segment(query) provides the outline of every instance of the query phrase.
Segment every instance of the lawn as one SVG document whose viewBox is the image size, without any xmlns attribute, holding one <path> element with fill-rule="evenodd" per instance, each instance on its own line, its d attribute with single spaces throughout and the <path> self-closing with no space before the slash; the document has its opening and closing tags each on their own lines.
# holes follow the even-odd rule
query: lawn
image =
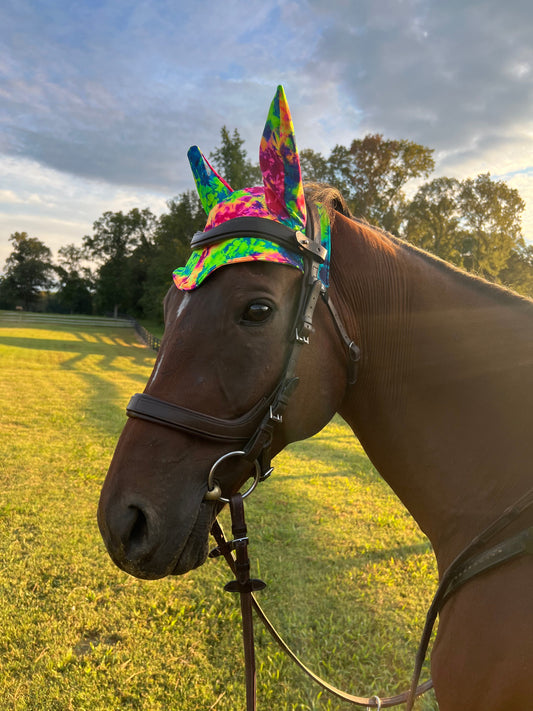
<svg viewBox="0 0 533 711">
<path fill-rule="evenodd" d="M 117 570 L 108 557 L 97 529 L 96 513 L 99 492 L 113 449 L 125 421 L 124 408 L 131 394 L 142 390 L 155 360 L 155 354 L 139 343 L 132 329 L 103 326 L 6 323 L 0 314 L 0 366 L 2 375 L 0 434 L 0 706 L 5 710 L 109 711 L 125 709 L 193 711 L 212 709 L 231 711 L 245 707 L 238 600 L 221 589 L 230 577 L 223 561 L 212 561 L 183 577 L 150 582 L 136 580 Z M 268 615 L 308 665 L 336 685 L 358 695 L 392 695 L 407 688 L 420 632 L 436 581 L 436 569 L 429 544 L 385 483 L 380 479 L 343 421 L 337 419 L 309 442 L 295 444 L 276 458 L 274 475 L 247 502 L 253 572 L 269 584 L 258 596 Z M 344 710 L 352 707 L 320 691 L 285 657 L 257 625 L 258 707 L 264 711 Z M 415 706 L 419 711 L 437 708 L 432 692 Z"/>
</svg>

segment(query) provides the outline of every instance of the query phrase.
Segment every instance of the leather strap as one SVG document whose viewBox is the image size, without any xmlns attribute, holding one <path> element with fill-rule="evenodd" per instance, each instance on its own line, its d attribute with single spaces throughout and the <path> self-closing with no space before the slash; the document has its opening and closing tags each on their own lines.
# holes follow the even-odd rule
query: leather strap
<svg viewBox="0 0 533 711">
<path fill-rule="evenodd" d="M 521 515 L 525 511 L 533 505 L 533 486 L 516 502 L 510 506 L 490 525 L 477 536 L 473 540 L 455 559 L 444 573 L 427 614 L 416 658 L 409 697 L 406 706 L 406 711 L 411 711 L 414 703 L 416 687 L 427 651 L 434 626 L 438 615 L 444 604 L 455 590 L 473 576 L 467 576 L 467 571 L 472 570 L 480 564 L 475 561 L 482 561 L 485 557 L 486 567 L 481 566 L 479 572 L 494 566 L 489 563 L 492 557 L 498 558 L 498 564 L 502 563 L 511 558 L 522 553 L 531 553 L 531 536 L 528 532 L 530 528 L 507 541 L 512 541 L 509 549 L 510 555 L 506 557 L 494 554 L 494 549 L 480 553 L 479 549 L 485 545 L 493 538 Z M 522 550 L 517 553 L 513 552 L 516 547 L 517 542 Z M 525 540 L 520 540 L 523 535 Z"/>
<path fill-rule="evenodd" d="M 298 230 L 294 230 L 283 224 L 270 219 L 254 216 L 244 216 L 231 219 L 205 232 L 196 232 L 192 239 L 191 246 L 193 251 L 232 238 L 257 236 L 274 242 L 296 253 L 303 252 L 308 252 L 320 262 L 324 261 L 328 252 L 320 245 L 320 234 L 317 241 Z"/>
<path fill-rule="evenodd" d="M 245 665 L 246 695 L 246 711 L 256 711 L 256 674 L 252 606 L 252 592 L 266 587 L 263 581 L 250 579 L 250 564 L 247 551 L 248 544 L 247 529 L 244 517 L 244 507 L 242 494 L 236 494 L 230 497 L 230 507 L 232 519 L 232 528 L 233 540 L 229 548 L 235 550 L 236 554 L 235 561 L 228 550 L 233 562 L 232 569 L 236 576 L 236 580 L 232 581 L 225 586 L 225 590 L 229 592 L 238 592 L 240 596 L 241 612 L 243 628 L 243 642 Z"/>
<path fill-rule="evenodd" d="M 348 351 L 349 357 L 349 371 L 348 382 L 351 386 L 357 381 L 358 375 L 359 364 L 361 357 L 361 353 L 359 348 L 351 338 L 349 337 L 337 310 L 329 297 L 325 294 L 324 299 L 332 317 L 340 337 L 344 343 Z"/>
<path fill-rule="evenodd" d="M 290 648 L 279 634 L 256 599 L 255 595 L 251 591 L 249 598 L 251 605 L 269 633 L 284 653 L 288 655 L 311 680 L 336 697 L 351 704 L 368 708 L 388 708 L 405 703 L 410 693 L 406 692 L 392 697 L 380 698 L 376 696 L 368 697 L 355 696 L 339 689 L 330 684 L 318 676 L 304 664 Z M 211 532 L 217 543 L 217 547 L 209 555 L 213 558 L 223 555 L 232 572 L 237 573 L 237 564 L 231 551 L 236 549 L 235 541 L 227 542 L 220 523 L 215 519 Z M 245 656 L 250 654 L 249 645 L 253 643 L 253 632 L 250 643 L 250 634 L 247 620 L 247 631 L 244 630 L 244 616 L 243 618 L 243 643 L 246 649 Z M 416 689 L 416 696 L 420 696 L 432 688 L 432 681 L 428 680 Z M 253 673 L 255 686 L 255 661 L 252 671 L 246 670 L 247 688 L 251 688 L 251 678 Z M 244 516 L 244 509 L 238 511 L 238 516 Z M 233 516 L 233 507 L 232 510 L 232 531 L 234 535 Z M 255 706 L 250 706 L 246 711 L 255 710 Z M 263 585 L 262 581 L 254 581 Z M 233 591 L 228 587 L 231 583 L 224 587 Z"/>
<path fill-rule="evenodd" d="M 232 420 L 218 418 L 182 407 L 156 398 L 144 393 L 138 393 L 132 396 L 126 409 L 127 415 L 133 418 L 137 418 L 185 431 L 195 435 L 211 439 L 233 442 L 244 442 L 252 435 L 273 396 L 269 398 L 263 398 L 250 410 L 240 417 Z"/>
<path fill-rule="evenodd" d="M 533 555 L 533 527 L 529 527 L 517 534 L 497 544 L 488 550 L 473 556 L 462 564 L 454 573 L 442 595 L 441 610 L 447 601 L 460 587 L 473 578 L 481 574 L 523 555 Z"/>
</svg>

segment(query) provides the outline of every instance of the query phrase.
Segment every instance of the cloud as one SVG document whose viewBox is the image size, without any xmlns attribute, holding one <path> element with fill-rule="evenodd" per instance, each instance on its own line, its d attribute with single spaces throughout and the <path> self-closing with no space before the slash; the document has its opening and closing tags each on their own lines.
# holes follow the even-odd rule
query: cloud
<svg viewBox="0 0 533 711">
<path fill-rule="evenodd" d="M 488 172 L 505 180 L 509 174 L 509 185 L 517 188 L 528 204 L 522 220 L 525 235 L 533 242 L 533 47 L 531 41 L 531 4 L 523 0 L 468 2 L 454 0 L 435 2 L 431 0 L 362 0 L 341 3 L 334 8 L 326 0 L 310 0 L 310 5 L 322 23 L 322 32 L 309 68 L 335 76 L 340 96 L 338 106 L 352 111 L 352 117 L 357 119 L 353 136 L 380 132 L 389 137 L 410 139 L 434 149 L 437 165 L 436 174 L 465 178 Z"/>
<path fill-rule="evenodd" d="M 0 203 L 11 204 L 15 204 L 24 203 L 25 201 L 21 198 L 12 190 L 0 190 Z"/>
<path fill-rule="evenodd" d="M 349 144 L 353 138 L 380 131 L 388 137 L 407 138 L 436 149 L 437 174 L 463 178 L 485 172 L 508 178 L 529 203 L 523 225 L 533 241 L 533 177 L 529 172 L 533 150 L 533 49 L 530 38 L 531 3 L 520 0 L 470 2 L 423 0 L 281 0 L 204 0 L 196 4 L 182 0 L 115 0 L 43 3 L 33 0 L 0 4 L 0 207 L 3 235 L 30 226 L 38 237 L 47 233 L 54 242 L 80 240 L 103 211 L 148 206 L 160 214 L 165 200 L 193 186 L 185 156 L 187 148 L 196 142 L 207 155 L 218 144 L 220 127 L 238 128 L 252 160 L 257 160 L 259 141 L 268 106 L 278 83 L 284 83 L 290 102 L 299 146 L 328 153 L 335 144 Z"/>
<path fill-rule="evenodd" d="M 37 162 L 24 159 L 7 158 L 0 162 L 0 185 L 11 185 L 10 189 L 0 191 L 0 270 L 12 249 L 8 237 L 15 232 L 25 232 L 43 241 L 54 253 L 67 242 L 80 245 L 84 236 L 91 233 L 93 223 L 106 211 L 128 211 L 136 207 L 149 207 L 157 216 L 166 211 L 166 202 L 170 195 L 118 186 L 71 176 L 42 166 Z"/>
<path fill-rule="evenodd" d="M 0 15 L 5 60 L 2 68 L 0 124 L 3 128 L 0 149 L 5 154 L 28 158 L 61 171 L 120 184 L 138 185 L 157 189 L 177 183 L 176 166 L 183 164 L 183 156 L 190 142 L 200 141 L 212 148 L 223 124 L 230 121 L 246 135 L 252 126 L 250 107 L 261 106 L 262 112 L 279 79 L 279 70 L 271 69 L 273 60 L 282 67 L 293 45 L 306 46 L 292 37 L 300 26 L 289 22 L 271 33 L 272 23 L 295 11 L 295 3 L 265 3 L 254 0 L 247 1 L 245 13 L 241 2 L 220 3 L 216 0 L 200 3 L 171 2 L 133 3 L 122 0 L 96 5 L 85 3 L 56 3 L 57 14 L 51 15 L 36 4 L 23 1 Z"/>
<path fill-rule="evenodd" d="M 335 16 L 323 0 L 314 0 L 311 5 L 328 20 L 318 48 L 318 61 L 337 68 L 342 89 L 363 112 L 359 130 L 363 132 L 380 132 L 399 138 L 408 137 L 436 149 L 445 165 L 450 152 L 452 165 L 459 150 L 465 158 L 468 154 L 479 154 L 489 139 L 504 142 L 531 140 L 533 96 L 533 48 L 530 31 L 531 5 L 521 0 L 510 0 L 504 3 L 494 0 L 472 3 L 455 0 L 440 3 L 429 0 L 384 0 L 378 3 L 368 0 L 343 4 L 343 13 Z"/>
</svg>

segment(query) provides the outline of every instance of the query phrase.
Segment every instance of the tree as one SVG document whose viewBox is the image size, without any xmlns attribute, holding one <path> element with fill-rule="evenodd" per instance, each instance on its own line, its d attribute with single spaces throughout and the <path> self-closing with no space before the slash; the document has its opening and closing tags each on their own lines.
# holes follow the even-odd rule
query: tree
<svg viewBox="0 0 533 711">
<path fill-rule="evenodd" d="M 67 244 L 59 249 L 58 254 L 59 262 L 55 269 L 58 278 L 59 286 L 57 294 L 57 306 L 61 311 L 65 310 L 71 313 L 92 313 L 92 287 L 93 281 L 90 268 L 83 265 L 84 257 L 84 250 L 73 244 Z"/>
<path fill-rule="evenodd" d="M 510 187 L 504 182 L 491 179 L 490 173 L 479 174 L 476 178 L 463 181 L 459 197 L 459 202 L 463 226 L 466 233 L 464 263 L 467 268 L 489 279 L 499 280 L 499 275 L 505 270 L 514 250 L 525 246 L 521 231 L 521 214 L 526 206 L 516 189 Z"/>
<path fill-rule="evenodd" d="M 342 192 L 353 214 L 398 235 L 404 218 L 407 205 L 404 188 L 409 180 L 428 176 L 434 168 L 433 150 L 407 140 L 385 140 L 381 134 L 366 135 L 363 139 L 355 139 L 349 148 L 339 145 L 334 148 L 327 162 L 330 182 Z"/>
<path fill-rule="evenodd" d="M 13 250 L 6 260 L 5 274 L 1 284 L 2 302 L 10 306 L 21 305 L 26 309 L 32 309 L 40 297 L 42 291 L 49 289 L 53 283 L 53 268 L 51 260 L 52 255 L 50 249 L 41 241 L 34 237 L 29 237 L 26 232 L 15 232 L 9 238 L 13 245 Z"/>
<path fill-rule="evenodd" d="M 85 236 L 83 243 L 86 256 L 100 263 L 97 274 L 96 287 L 96 306 L 100 312 L 108 310 L 118 314 L 119 309 L 137 312 L 137 305 L 142 293 L 142 284 L 145 278 L 153 246 L 153 234 L 158 220 L 148 208 L 141 210 L 135 208 L 125 215 L 121 212 L 107 212 L 93 224 L 93 236 Z"/>
<path fill-rule="evenodd" d="M 206 216 L 196 192 L 185 192 L 178 197 L 167 202 L 169 212 L 161 215 L 155 232 L 153 253 L 147 272 L 141 303 L 144 314 L 148 317 L 163 322 L 162 301 L 172 281 L 172 273 L 178 266 L 182 266 L 186 263 L 190 253 L 190 240 L 195 232 L 202 230 L 205 224 Z"/>
<path fill-rule="evenodd" d="M 463 266 L 464 236 L 461 226 L 461 214 L 459 202 L 461 187 L 460 181 L 451 178 L 441 177 L 421 186 L 406 209 L 406 218 L 403 236 L 412 243 L 438 256 L 459 266 Z"/>
<path fill-rule="evenodd" d="M 300 160 L 303 182 L 332 183 L 328 161 L 322 154 L 311 149 L 304 149 L 300 151 Z"/>
<path fill-rule="evenodd" d="M 410 241 L 457 265 L 481 275 L 490 280 L 513 285 L 524 290 L 529 282 L 530 253 L 525 246 L 521 231 L 521 214 L 525 206 L 517 190 L 508 186 L 504 182 L 491 179 L 490 174 L 486 173 L 461 181 L 442 177 L 421 186 L 407 209 L 404 236 Z"/>
<path fill-rule="evenodd" d="M 499 275 L 501 282 L 505 285 L 513 289 L 526 296 L 533 297 L 533 245 L 530 244 L 514 248 L 504 270 Z"/>
<path fill-rule="evenodd" d="M 235 190 L 262 184 L 262 178 L 259 166 L 247 160 L 247 153 L 243 147 L 244 141 L 240 136 L 238 130 L 234 129 L 233 136 L 231 136 L 229 131 L 225 125 L 221 130 L 221 145 L 210 154 L 210 158 L 213 162 L 214 166 L 219 174 L 226 180 L 233 190 Z"/>
</svg>

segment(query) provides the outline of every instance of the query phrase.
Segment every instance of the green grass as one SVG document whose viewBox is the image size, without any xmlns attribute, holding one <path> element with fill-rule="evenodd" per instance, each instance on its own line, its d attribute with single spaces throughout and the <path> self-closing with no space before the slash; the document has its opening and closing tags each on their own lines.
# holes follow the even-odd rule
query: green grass
<svg viewBox="0 0 533 711">
<path fill-rule="evenodd" d="M 221 589 L 230 576 L 222 561 L 212 561 L 185 576 L 158 581 L 137 581 L 118 570 L 109 560 L 96 525 L 98 494 L 117 438 L 125 422 L 124 408 L 131 394 L 142 390 L 155 359 L 129 329 L 2 324 L 0 313 L 0 363 L 2 382 L 0 413 L 0 707 L 7 710 L 110 711 L 117 709 L 197 711 L 202 708 L 229 711 L 245 707 L 238 601 Z M 259 597 L 268 615 L 309 666 L 343 689 L 362 695 L 391 695 L 407 687 L 426 610 L 437 581 L 431 549 L 414 522 L 376 473 L 344 423 L 337 419 L 311 441 L 295 444 L 277 458 L 275 474 L 247 501 L 253 571 L 269 584 Z M 320 691 L 284 656 L 257 623 L 258 707 L 265 711 L 345 710 L 351 707 Z M 416 705 L 420 711 L 438 708 L 431 694 Z"/>
</svg>

